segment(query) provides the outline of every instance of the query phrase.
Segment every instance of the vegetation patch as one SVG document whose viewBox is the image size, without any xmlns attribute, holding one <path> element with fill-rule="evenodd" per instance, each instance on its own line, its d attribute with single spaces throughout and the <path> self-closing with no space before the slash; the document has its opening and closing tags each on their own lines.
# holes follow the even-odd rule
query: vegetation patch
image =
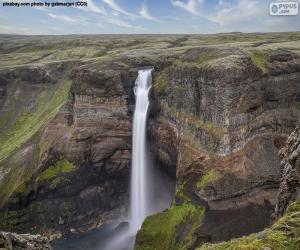
<svg viewBox="0 0 300 250">
<path fill-rule="evenodd" d="M 220 173 L 217 171 L 213 169 L 211 170 L 210 170 L 201 177 L 196 184 L 196 186 L 198 189 L 202 189 L 209 184 L 214 182 L 220 177 Z"/>
<path fill-rule="evenodd" d="M 17 193 L 22 194 L 20 195 L 25 196 L 30 193 L 29 184 L 27 182 L 23 182 L 22 184 L 18 186 L 18 188 L 14 191 Z"/>
<path fill-rule="evenodd" d="M 6 157 L 13 151 L 20 146 L 34 135 L 41 127 L 52 119 L 58 112 L 60 107 L 64 104 L 67 99 L 70 87 L 71 87 L 72 81 L 68 81 L 59 87 L 52 96 L 50 100 L 44 97 L 39 98 L 37 106 L 34 112 L 24 112 L 18 119 L 14 125 L 4 136 L 0 136 L 1 140 L 0 149 L 0 161 Z"/>
<path fill-rule="evenodd" d="M 209 50 L 201 52 L 197 59 L 197 64 L 200 65 L 201 65 L 211 60 L 216 59 L 219 57 L 217 52 L 213 50 Z"/>
<path fill-rule="evenodd" d="M 155 92 L 159 93 L 160 94 L 164 93 L 167 87 L 167 85 L 166 76 L 162 73 L 158 75 L 157 75 L 154 80 L 154 88 Z"/>
<path fill-rule="evenodd" d="M 187 124 L 187 125 L 196 129 L 201 129 L 210 134 L 217 139 L 221 139 L 223 137 L 224 133 L 224 129 L 220 127 L 217 127 L 216 125 L 209 121 L 205 121 L 199 117 L 193 115 L 186 112 L 180 111 L 175 108 L 176 107 L 172 107 L 171 106 L 170 111 L 176 118 L 179 121 L 183 124 Z"/>
<path fill-rule="evenodd" d="M 195 213 L 189 220 L 187 223 L 187 224 L 189 227 L 189 229 L 185 236 L 180 240 L 181 242 L 179 249 L 182 250 L 184 250 L 193 249 L 193 245 L 195 233 L 198 228 L 202 225 L 202 223 L 205 213 L 205 208 L 203 207 L 199 207 Z"/>
<path fill-rule="evenodd" d="M 64 159 L 60 159 L 53 165 L 47 168 L 38 178 L 38 182 L 41 183 L 45 182 L 49 182 L 56 187 L 64 178 L 62 174 L 72 172 L 76 170 L 76 166 L 75 166 L 70 162 Z"/>
<path fill-rule="evenodd" d="M 288 210 L 283 217 L 278 220 L 270 229 L 267 229 L 260 233 L 236 239 L 230 241 L 217 244 L 205 244 L 197 249 L 200 250 L 245 250 L 247 249 L 252 250 L 271 249 L 275 250 L 279 250 L 283 249 L 288 250 L 300 249 L 300 203 L 298 202 L 290 205 Z"/>
<path fill-rule="evenodd" d="M 201 209 L 190 203 L 185 203 L 180 205 L 173 204 L 170 209 L 160 213 L 147 217 L 143 224 L 142 228 L 137 234 L 135 246 L 134 250 L 160 250 L 177 249 L 181 246 L 176 242 L 177 231 L 177 227 L 189 219 L 196 215 L 197 211 Z"/>
<path fill-rule="evenodd" d="M 264 73 L 268 72 L 267 71 L 266 57 L 265 53 L 259 50 L 255 49 L 250 51 L 250 55 L 253 63 Z"/>
<path fill-rule="evenodd" d="M 175 198 L 183 202 L 190 202 L 191 200 L 185 192 L 185 183 L 181 183 L 177 185 L 175 193 Z"/>
</svg>

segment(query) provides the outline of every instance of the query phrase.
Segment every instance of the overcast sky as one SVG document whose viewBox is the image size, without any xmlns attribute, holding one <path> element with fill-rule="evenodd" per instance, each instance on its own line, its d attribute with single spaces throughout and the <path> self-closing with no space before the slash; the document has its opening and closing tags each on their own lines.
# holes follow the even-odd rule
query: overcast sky
<svg viewBox="0 0 300 250">
<path fill-rule="evenodd" d="M 111 34 L 156 33 L 209 33 L 232 32 L 238 31 L 243 32 L 253 32 L 296 31 L 300 31 L 300 16 L 270 16 L 268 12 L 270 0 L 147 0 L 87 0 L 89 6 L 80 8 L 72 7 L 68 8 L 62 7 L 49 8 L 11 7 L 2 7 L 3 2 L 20 1 L 32 1 L 30 0 L 0 0 L 1 4 L 0 11 L 0 33 L 37 34 Z M 76 1 L 74 0 L 58 0 L 61 1 Z M 57 2 L 54 0 L 48 0 L 48 2 Z"/>
</svg>

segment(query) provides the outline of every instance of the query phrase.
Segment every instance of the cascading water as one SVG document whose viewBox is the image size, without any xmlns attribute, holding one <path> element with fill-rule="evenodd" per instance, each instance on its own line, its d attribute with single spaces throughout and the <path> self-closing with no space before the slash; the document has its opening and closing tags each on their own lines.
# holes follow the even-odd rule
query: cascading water
<svg viewBox="0 0 300 250">
<path fill-rule="evenodd" d="M 140 228 L 144 220 L 148 214 L 147 205 L 149 198 L 149 189 L 147 183 L 147 166 L 148 160 L 146 148 L 146 128 L 147 116 L 149 104 L 149 100 L 148 96 L 152 81 L 152 77 L 151 75 L 152 69 L 138 71 L 138 76 L 135 83 L 135 89 L 134 89 L 136 100 L 134 115 L 133 130 L 133 146 L 132 155 L 131 190 L 130 205 L 130 221 L 129 225 L 131 234 L 135 234 Z"/>
</svg>

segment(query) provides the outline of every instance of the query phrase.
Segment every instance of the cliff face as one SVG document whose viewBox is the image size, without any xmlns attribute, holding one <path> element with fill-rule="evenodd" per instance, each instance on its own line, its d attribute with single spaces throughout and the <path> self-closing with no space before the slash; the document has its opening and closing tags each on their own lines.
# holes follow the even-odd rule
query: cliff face
<svg viewBox="0 0 300 250">
<path fill-rule="evenodd" d="M 300 229 L 300 204 L 299 189 L 300 185 L 299 166 L 299 143 L 300 141 L 299 126 L 292 133 L 279 153 L 281 160 L 281 173 L 280 184 L 276 206 L 275 213 L 276 219 L 273 225 L 269 228 L 261 232 L 246 237 L 235 239 L 230 241 L 217 244 L 204 244 L 199 249 L 213 250 L 226 249 L 299 249 L 300 245 L 299 243 Z"/>
<path fill-rule="evenodd" d="M 276 206 L 275 213 L 276 218 L 281 217 L 287 209 L 289 204 L 295 201 L 300 202 L 299 192 L 300 190 L 300 129 L 298 126 L 294 132 L 290 135 L 285 145 L 280 151 L 281 164 L 280 162 L 281 170 L 281 176 L 280 180 L 281 180 L 279 189 L 278 198 Z"/>
<path fill-rule="evenodd" d="M 169 213 L 173 214 L 173 209 L 184 204 L 205 208 L 204 215 L 197 218 L 189 213 L 179 221 L 170 242 L 175 243 L 182 247 L 194 247 L 206 241 L 220 241 L 262 230 L 270 224 L 276 202 L 280 178 L 280 161 L 278 152 L 291 132 L 296 126 L 300 116 L 299 104 L 300 90 L 300 61 L 296 55 L 285 50 L 272 50 L 262 53 L 255 50 L 245 51 L 234 48 L 201 48 L 189 50 L 175 61 L 169 58 L 161 63 L 154 74 L 155 83 L 153 101 L 157 106 L 153 113 L 153 123 L 151 131 L 155 138 L 153 150 L 156 151 L 157 160 L 162 165 L 170 167 L 170 159 L 177 159 L 176 170 L 177 189 L 173 206 Z M 155 218 L 146 222 L 138 235 L 136 249 L 141 249 L 148 244 L 150 235 L 163 233 L 163 229 L 156 229 L 153 225 Z M 147 232 L 150 224 L 153 231 Z"/>
<path fill-rule="evenodd" d="M 126 213 L 127 206 L 131 142 L 131 110 L 134 101 L 131 92 L 137 72 L 111 70 L 101 71 L 95 71 L 89 67 L 65 73 L 72 82 L 72 87 L 68 91 L 65 100 L 50 120 L 45 120 L 36 130 L 32 137 L 24 144 L 17 145 L 14 153 L 1 162 L 2 170 L 1 177 L 2 181 L 1 198 L 3 206 L 1 210 L 1 229 L 22 232 L 40 232 L 51 235 L 62 232 L 66 233 L 72 228 L 73 232 L 92 228 L 115 216 Z M 16 69 L 2 72 L 2 79 L 7 82 L 5 93 L 3 97 L 4 107 L 2 112 L 9 115 L 7 110 L 13 96 L 20 91 L 23 96 L 20 100 L 16 101 L 16 105 L 21 106 L 23 100 L 30 103 L 34 112 L 38 112 L 38 104 L 33 103 L 36 97 L 33 93 L 29 92 L 31 96 L 19 88 L 38 89 L 43 89 L 41 98 L 47 98 L 52 87 L 60 83 L 45 82 L 45 77 L 38 78 L 29 71 L 26 78 L 22 78 L 22 69 Z M 23 119 L 25 111 L 20 109 L 19 116 L 16 110 L 12 115 L 12 119 L 19 119 L 26 124 L 22 126 L 29 126 L 33 118 Z M 14 89 L 14 82 L 7 78 L 7 74 L 13 74 L 19 86 Z M 43 74 L 43 68 L 35 68 L 36 74 Z M 52 76 L 52 71 L 48 73 L 49 80 Z M 16 131 L 17 135 L 24 132 Z M 56 77 L 58 72 L 53 73 Z M 28 107 L 26 102 L 23 106 Z"/>
</svg>

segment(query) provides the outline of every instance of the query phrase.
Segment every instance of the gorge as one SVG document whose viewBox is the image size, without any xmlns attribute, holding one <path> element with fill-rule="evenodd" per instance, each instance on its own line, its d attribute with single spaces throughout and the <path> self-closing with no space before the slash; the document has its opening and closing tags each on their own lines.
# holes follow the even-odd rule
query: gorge
<svg viewBox="0 0 300 250">
<path fill-rule="evenodd" d="M 128 214 L 139 215 L 133 211 L 135 203 L 131 205 L 130 192 L 138 197 L 144 190 L 130 185 L 130 174 L 137 173 L 134 168 L 135 161 L 145 153 L 143 146 L 135 146 L 133 130 L 137 129 L 134 116 L 138 99 L 133 90 L 135 86 L 150 81 L 150 72 L 144 68 L 151 65 L 153 78 L 152 87 L 145 91 L 143 100 L 148 116 L 147 126 L 139 132 L 147 143 L 149 161 L 154 173 L 153 192 L 157 199 L 155 211 L 146 211 L 133 220 L 133 232 L 139 229 L 142 219 L 148 215 L 137 234 L 134 249 L 228 249 L 236 244 L 245 244 L 238 241 L 239 237 L 252 234 L 246 239 L 249 249 L 259 249 L 263 246 L 278 249 L 276 237 L 262 242 L 261 236 L 252 235 L 272 226 L 263 237 L 274 230 L 283 237 L 278 229 L 281 221 L 297 216 L 297 203 L 290 203 L 298 200 L 299 183 L 296 177 L 299 166 L 299 158 L 297 154 L 297 131 L 287 140 L 300 122 L 300 85 L 299 33 L 245 34 L 233 33 L 216 35 L 158 36 L 81 36 L 45 37 L 42 44 L 39 37 L 20 37 L 0 36 L 3 45 L 0 64 L 0 230 L 20 233 L 42 234 L 51 240 L 68 238 L 77 244 L 80 237 L 90 231 L 90 237 L 100 238 L 108 232 L 112 232 L 120 223 L 128 221 Z M 297 242 L 289 235 L 285 240 L 295 249 Z M 294 235 L 298 234 L 297 228 L 295 220 L 291 225 Z M 226 248 L 221 244 L 212 244 L 228 240 Z M 149 98 L 149 107 L 145 98 L 146 93 Z M 166 191 L 161 190 L 162 184 L 166 186 Z M 4 43 L 8 39 L 14 43 Z"/>
</svg>

